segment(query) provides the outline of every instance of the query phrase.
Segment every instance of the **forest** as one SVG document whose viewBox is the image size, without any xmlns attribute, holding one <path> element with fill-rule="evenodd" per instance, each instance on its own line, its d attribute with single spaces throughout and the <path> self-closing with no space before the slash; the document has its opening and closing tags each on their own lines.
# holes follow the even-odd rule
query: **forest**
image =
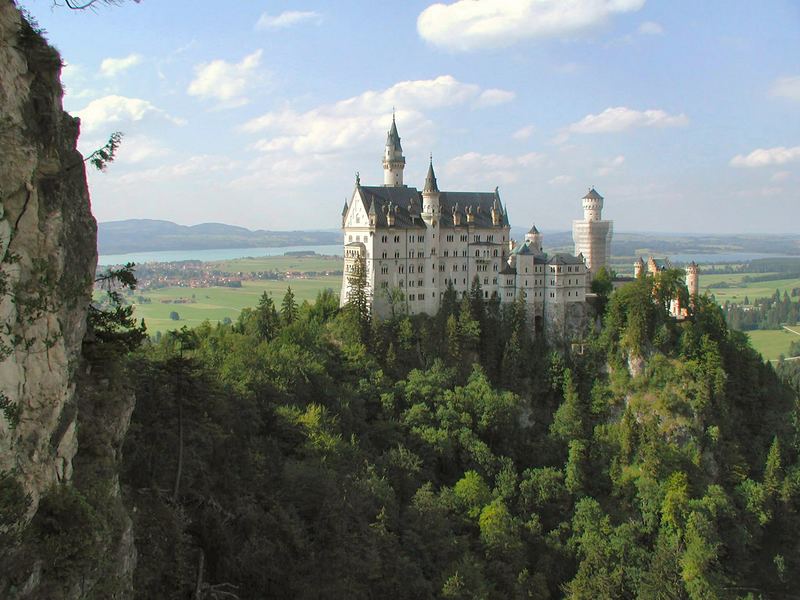
<svg viewBox="0 0 800 600">
<path fill-rule="evenodd" d="M 798 398 L 800 367 L 787 361 L 774 369 L 750 348 L 744 334 L 728 329 L 721 309 L 706 297 L 696 298 L 690 318 L 680 322 L 668 317 L 669 299 L 681 285 L 679 273 L 660 284 L 643 277 L 602 298 L 602 323 L 580 345 L 530 338 L 523 301 L 507 307 L 483 300 L 479 284 L 461 300 L 449 290 L 436 317 L 397 314 L 389 320 L 372 321 L 358 290 L 342 310 L 331 291 L 300 305 L 290 292 L 277 304 L 267 294 L 235 322 L 173 331 L 152 343 L 128 312 L 94 314 L 90 359 L 115 377 L 117 389 L 135 390 L 136 405 L 123 451 L 122 482 L 139 556 L 133 581 L 137 598 L 453 598 L 468 599 L 521 598 L 791 598 L 800 585 L 800 488 Z M 69 571 L 90 556 L 91 536 L 75 532 L 114 527 L 118 520 L 86 483 L 50 500 L 30 530 L 59 556 L 46 569 Z"/>
</svg>

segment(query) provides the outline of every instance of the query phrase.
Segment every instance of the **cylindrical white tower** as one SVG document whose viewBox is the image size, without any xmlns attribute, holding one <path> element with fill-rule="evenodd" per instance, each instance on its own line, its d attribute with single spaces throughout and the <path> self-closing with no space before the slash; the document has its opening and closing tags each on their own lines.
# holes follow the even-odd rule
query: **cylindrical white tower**
<svg viewBox="0 0 800 600">
<path fill-rule="evenodd" d="M 585 221 L 597 221 L 601 220 L 601 214 L 603 206 L 603 197 L 592 187 L 589 192 L 583 197 L 582 202 Z"/>
<path fill-rule="evenodd" d="M 645 268 L 645 264 L 641 256 L 634 262 L 634 278 L 638 278 L 643 275 Z"/>
<path fill-rule="evenodd" d="M 686 283 L 690 298 L 698 297 L 699 293 L 699 277 L 698 266 L 693 260 L 686 268 Z"/>
<path fill-rule="evenodd" d="M 405 159 L 402 153 L 402 148 L 400 142 L 400 138 L 396 126 L 394 114 L 393 113 L 391 127 L 388 133 L 383 161 L 384 175 L 384 186 L 403 186 L 403 172 L 405 164 Z"/>
</svg>

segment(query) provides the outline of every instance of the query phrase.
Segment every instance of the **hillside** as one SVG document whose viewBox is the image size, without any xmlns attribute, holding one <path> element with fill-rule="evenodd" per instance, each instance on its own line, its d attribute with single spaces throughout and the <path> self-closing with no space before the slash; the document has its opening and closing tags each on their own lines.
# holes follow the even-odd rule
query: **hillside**
<svg viewBox="0 0 800 600">
<path fill-rule="evenodd" d="M 230 248 L 291 246 L 336 244 L 340 242 L 341 235 L 336 231 L 282 231 L 250 230 L 242 227 L 217 223 L 206 223 L 190 226 L 180 225 L 169 221 L 145 219 L 126 220 L 98 223 L 98 249 L 100 254 L 118 254 L 132 252 L 171 250 L 192 250 Z"/>
</svg>

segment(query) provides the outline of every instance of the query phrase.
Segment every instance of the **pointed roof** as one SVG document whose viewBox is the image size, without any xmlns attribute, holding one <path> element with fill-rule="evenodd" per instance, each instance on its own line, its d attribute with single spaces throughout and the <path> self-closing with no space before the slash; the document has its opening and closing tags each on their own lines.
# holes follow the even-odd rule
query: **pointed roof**
<svg viewBox="0 0 800 600">
<path fill-rule="evenodd" d="M 593 188 L 595 187 L 591 187 L 587 194 L 582 198 L 584 199 L 599 200 L 603 200 L 603 197 Z"/>
<path fill-rule="evenodd" d="M 432 157 L 431 159 L 426 177 L 423 192 L 439 192 L 436 178 L 432 164 Z"/>
<path fill-rule="evenodd" d="M 344 206 L 342 212 L 342 213 L 343 218 L 346 214 L 348 210 L 348 203 L 346 198 L 345 197 Z"/>
<path fill-rule="evenodd" d="M 393 111 L 392 119 L 392 123 L 389 132 L 388 131 L 386 146 L 392 147 L 399 151 L 402 151 L 402 149 L 400 141 L 400 137 L 397 130 L 394 112 Z"/>
<path fill-rule="evenodd" d="M 529 231 L 528 234 L 538 234 L 539 232 L 535 225 L 536 224 L 534 224 Z"/>
</svg>

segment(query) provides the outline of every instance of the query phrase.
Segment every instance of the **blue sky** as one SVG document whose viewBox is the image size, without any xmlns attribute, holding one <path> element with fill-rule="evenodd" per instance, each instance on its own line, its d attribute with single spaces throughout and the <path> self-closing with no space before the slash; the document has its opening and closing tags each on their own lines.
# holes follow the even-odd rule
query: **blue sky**
<svg viewBox="0 0 800 600">
<path fill-rule="evenodd" d="M 606 197 L 605 216 L 615 220 L 617 230 L 696 232 L 800 232 L 800 6 L 794 1 L 490 0 L 377 2 L 148 0 L 78 12 L 52 6 L 52 0 L 23 0 L 65 59 L 65 109 L 83 119 L 80 146 L 84 153 L 102 145 L 113 130 L 126 133 L 118 160 L 104 173 L 90 173 L 93 209 L 99 221 L 133 218 L 165 219 L 187 224 L 215 221 L 265 229 L 338 228 L 342 201 L 351 194 L 356 170 L 367 184 L 382 183 L 381 158 L 393 105 L 407 161 L 405 183 L 421 188 L 430 152 L 442 190 L 491 190 L 498 185 L 513 225 L 563 231 L 580 215 L 580 198 L 591 184 Z"/>
</svg>

